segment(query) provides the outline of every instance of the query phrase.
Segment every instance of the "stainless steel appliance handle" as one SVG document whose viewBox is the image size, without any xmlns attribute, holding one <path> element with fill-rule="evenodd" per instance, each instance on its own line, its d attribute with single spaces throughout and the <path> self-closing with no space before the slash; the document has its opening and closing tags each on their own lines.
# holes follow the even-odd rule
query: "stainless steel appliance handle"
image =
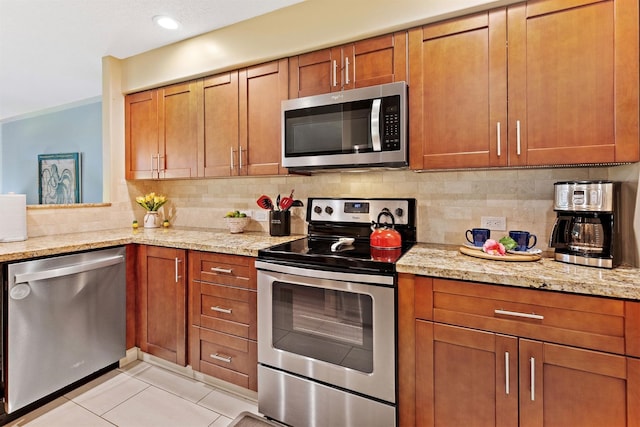
<svg viewBox="0 0 640 427">
<path fill-rule="evenodd" d="M 509 352 L 505 352 L 505 394 L 508 395 L 510 394 L 510 386 L 509 388 L 510 380 L 509 359 Z"/>
<path fill-rule="evenodd" d="M 497 156 L 500 157 L 501 155 L 501 123 L 499 122 L 497 122 Z"/>
<path fill-rule="evenodd" d="M 381 152 L 381 146 L 379 126 L 380 122 L 381 99 L 379 98 L 373 100 L 371 114 L 371 135 L 372 141 L 373 151 Z"/>
<path fill-rule="evenodd" d="M 345 84 L 347 85 L 350 83 L 349 78 L 349 56 L 345 57 Z"/>
<path fill-rule="evenodd" d="M 232 314 L 232 309 L 228 309 L 217 306 L 213 306 L 212 305 L 211 310 L 227 314 Z"/>
<path fill-rule="evenodd" d="M 525 318 L 539 320 L 543 320 L 545 316 L 541 315 L 538 315 L 534 313 L 525 313 L 503 310 L 499 309 L 495 309 L 494 312 L 495 314 L 509 316 Z"/>
<path fill-rule="evenodd" d="M 29 273 L 15 274 L 15 284 L 66 276 L 76 274 L 114 265 L 125 261 L 123 255 L 118 255 L 116 256 L 108 257 L 63 267 L 40 271 Z"/>
<path fill-rule="evenodd" d="M 215 354 L 210 354 L 210 357 L 217 360 L 227 363 L 231 363 L 232 361 L 232 357 L 230 356 L 226 356 L 220 355 L 217 353 Z"/>
</svg>

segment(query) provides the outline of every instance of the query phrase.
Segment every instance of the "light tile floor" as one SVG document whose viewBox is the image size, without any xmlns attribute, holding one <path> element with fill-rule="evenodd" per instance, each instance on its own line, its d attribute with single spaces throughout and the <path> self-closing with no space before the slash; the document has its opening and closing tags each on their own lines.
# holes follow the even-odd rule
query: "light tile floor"
<svg viewBox="0 0 640 427">
<path fill-rule="evenodd" d="M 226 427 L 240 413 L 246 411 L 258 414 L 257 406 L 254 402 L 223 391 L 214 387 L 180 375 L 143 361 L 137 361 L 122 368 L 111 371 L 79 388 L 24 416 L 10 422 L 7 426 L 52 427 L 99 427 L 103 426 L 136 427 Z"/>
</svg>

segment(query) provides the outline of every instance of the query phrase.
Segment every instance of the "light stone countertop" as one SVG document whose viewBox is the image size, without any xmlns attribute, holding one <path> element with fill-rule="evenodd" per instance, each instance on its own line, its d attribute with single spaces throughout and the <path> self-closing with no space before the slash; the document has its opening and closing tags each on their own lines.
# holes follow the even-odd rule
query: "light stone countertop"
<svg viewBox="0 0 640 427">
<path fill-rule="evenodd" d="M 30 238 L 24 241 L 0 243 L 0 262 L 4 262 L 48 256 L 133 243 L 238 255 L 251 256 L 258 256 L 258 250 L 280 243 L 297 239 L 305 236 L 298 235 L 275 237 L 263 232 L 247 232 L 232 234 L 227 230 L 221 229 L 181 228 L 162 228 L 148 229 L 143 228 L 135 229 L 127 228 L 45 236 Z"/>
<path fill-rule="evenodd" d="M 533 262 L 509 262 L 479 259 L 459 253 L 457 246 L 418 243 L 397 262 L 397 271 L 419 275 L 549 290 L 636 300 L 640 300 L 640 268 L 619 267 L 612 270 L 561 263 L 548 258 Z M 170 227 L 153 229 L 140 228 L 136 230 L 126 228 L 30 238 L 21 242 L 0 243 L 0 263 L 134 243 L 256 257 L 259 250 L 280 243 L 305 237 L 301 235 L 273 237 L 263 232 L 248 232 L 233 234 L 224 229 L 179 228 Z"/>
<path fill-rule="evenodd" d="M 481 259 L 460 253 L 457 246 L 432 245 L 418 243 L 397 262 L 397 271 L 419 275 L 522 287 L 619 298 L 634 300 L 640 300 L 640 269 L 629 267 L 619 267 L 612 269 L 606 269 L 562 263 L 547 257 L 538 261 L 526 262 L 517 262 Z"/>
</svg>

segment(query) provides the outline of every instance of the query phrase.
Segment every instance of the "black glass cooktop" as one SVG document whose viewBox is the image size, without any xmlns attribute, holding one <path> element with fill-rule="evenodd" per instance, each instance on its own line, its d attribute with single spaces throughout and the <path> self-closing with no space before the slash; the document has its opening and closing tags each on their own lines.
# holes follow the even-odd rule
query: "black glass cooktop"
<svg viewBox="0 0 640 427">
<path fill-rule="evenodd" d="M 330 247 L 338 241 L 338 238 L 314 237 L 308 237 L 277 245 L 259 251 L 258 258 L 262 260 L 272 260 L 292 264 L 298 266 L 302 264 L 324 268 L 348 271 L 357 270 L 361 272 L 384 273 L 396 273 L 395 264 L 397 260 L 412 247 L 414 243 L 404 243 L 401 249 L 379 249 L 371 248 L 368 239 L 356 239 L 352 245 L 341 245 L 334 250 Z"/>
</svg>

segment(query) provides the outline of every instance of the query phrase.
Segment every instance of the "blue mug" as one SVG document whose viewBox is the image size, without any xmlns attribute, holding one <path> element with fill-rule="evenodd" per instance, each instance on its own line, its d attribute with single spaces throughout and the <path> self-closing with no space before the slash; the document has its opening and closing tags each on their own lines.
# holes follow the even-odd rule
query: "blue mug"
<svg viewBox="0 0 640 427">
<path fill-rule="evenodd" d="M 468 231 L 467 229 L 465 234 L 467 241 L 477 247 L 482 247 L 486 240 L 490 238 L 490 230 L 485 228 L 474 228 Z"/>
<path fill-rule="evenodd" d="M 524 252 L 534 247 L 537 243 L 537 239 L 536 235 L 531 234 L 527 231 L 509 231 L 509 236 L 518 244 L 514 249 L 518 251 L 522 251 Z M 530 242 L 531 238 L 533 238 L 533 242 L 531 245 Z"/>
</svg>

